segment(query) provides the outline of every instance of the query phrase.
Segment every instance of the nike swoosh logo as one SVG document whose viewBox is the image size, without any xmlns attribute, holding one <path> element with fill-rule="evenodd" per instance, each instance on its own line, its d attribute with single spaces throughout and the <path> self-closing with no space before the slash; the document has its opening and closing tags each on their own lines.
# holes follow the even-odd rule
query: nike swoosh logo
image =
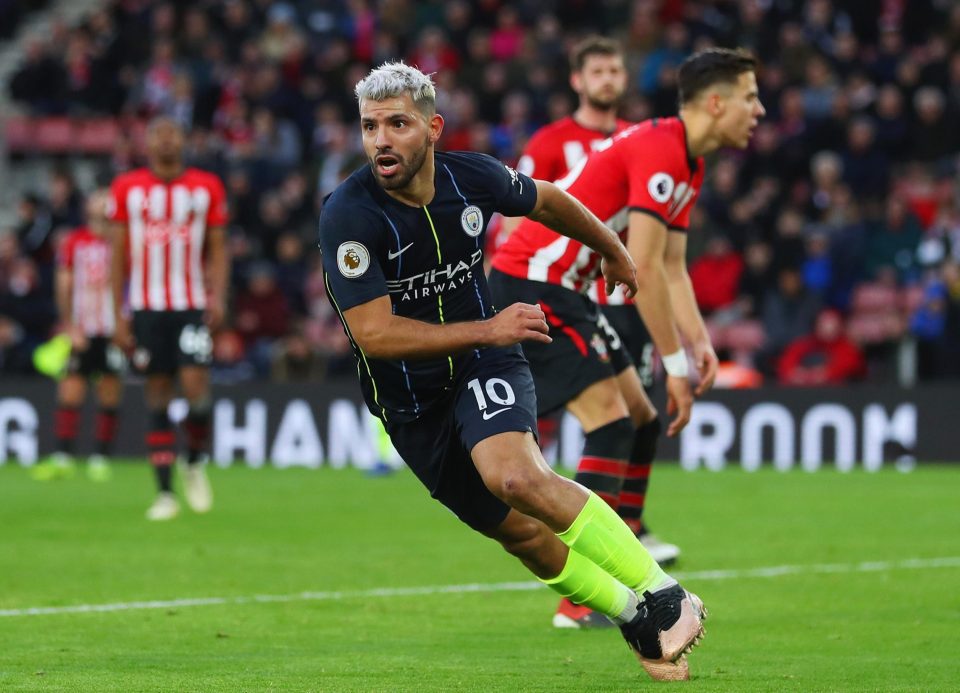
<svg viewBox="0 0 960 693">
<path fill-rule="evenodd" d="M 413 245 L 412 241 L 406 246 L 402 248 L 396 252 L 388 251 L 388 260 L 392 260 L 398 257 Z"/>
<path fill-rule="evenodd" d="M 506 407 L 508 408 L 501 409 L 494 412 L 490 412 L 484 411 L 483 414 L 483 419 L 488 420 L 500 414 L 510 410 L 513 407 Z"/>
</svg>

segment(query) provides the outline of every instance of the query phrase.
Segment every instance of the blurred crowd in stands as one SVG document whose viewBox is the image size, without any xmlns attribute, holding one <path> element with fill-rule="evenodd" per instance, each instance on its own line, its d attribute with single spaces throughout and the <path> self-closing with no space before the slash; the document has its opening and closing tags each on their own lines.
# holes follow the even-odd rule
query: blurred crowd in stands
<svg viewBox="0 0 960 693">
<path fill-rule="evenodd" d="M 485 151 L 513 165 L 533 130 L 573 111 L 575 99 L 567 84 L 569 47 L 586 33 L 598 32 L 621 40 L 632 79 L 621 115 L 631 121 L 676 113 L 675 69 L 689 52 L 712 45 L 745 46 L 761 58 L 760 89 L 767 113 L 746 153 L 725 153 L 708 162 L 707 182 L 692 219 L 690 274 L 719 350 L 731 360 L 760 370 L 771 381 L 800 384 L 893 379 L 895 358 L 905 340 L 917 346 L 920 378 L 960 377 L 960 126 L 960 4 L 946 0 L 421 0 L 179 0 L 110 0 L 78 26 L 55 25 L 50 35 L 31 40 L 7 90 L 33 122 L 66 117 L 76 124 L 109 117 L 116 132 L 99 158 L 103 179 L 142 163 L 141 124 L 155 114 L 170 114 L 190 129 L 189 160 L 223 177 L 231 200 L 230 248 L 233 256 L 231 328 L 216 335 L 216 377 L 225 381 L 257 377 L 318 379 L 351 367 L 346 340 L 325 298 L 315 239 L 319 201 L 363 162 L 352 86 L 375 64 L 400 58 L 433 74 L 439 88 L 438 109 L 447 120 L 440 148 Z M 0 372 L 29 370 L 29 350 L 55 330 L 51 277 L 57 239 L 62 230 L 81 223 L 82 196 L 71 175 L 69 145 L 46 186 L 19 200 L 17 228 L 0 230 Z"/>
</svg>

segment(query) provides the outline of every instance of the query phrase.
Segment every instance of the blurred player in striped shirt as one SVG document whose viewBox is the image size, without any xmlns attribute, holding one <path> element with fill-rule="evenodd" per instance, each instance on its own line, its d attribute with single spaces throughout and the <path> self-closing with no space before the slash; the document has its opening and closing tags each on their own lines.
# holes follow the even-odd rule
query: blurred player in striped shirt
<svg viewBox="0 0 960 693">
<path fill-rule="evenodd" d="M 150 520 L 170 520 L 179 513 L 179 504 L 172 492 L 172 466 L 175 459 L 175 433 L 167 411 L 175 390 L 175 375 L 189 407 L 184 423 L 187 451 L 184 478 L 187 503 L 196 512 L 208 512 L 212 505 L 212 495 L 205 469 L 208 454 L 211 408 L 208 371 L 212 356 L 212 332 L 222 323 L 229 266 L 225 242 L 226 206 L 224 186 L 216 175 L 183 165 L 184 131 L 176 121 L 161 116 L 150 123 L 147 132 L 148 166 L 118 176 L 112 184 L 110 218 L 115 222 L 112 284 L 116 305 L 116 342 L 132 354 L 132 366 L 146 375 L 145 395 L 151 419 L 146 438 L 150 462 L 155 472 L 159 495 L 146 513 Z M 127 302 L 133 320 L 122 310 L 125 285 Z"/>
<path fill-rule="evenodd" d="M 60 380 L 54 426 L 58 449 L 51 457 L 35 467 L 33 477 L 43 481 L 73 475 L 75 446 L 78 437 L 82 406 L 86 398 L 88 381 L 93 379 L 99 407 L 94 424 L 95 452 L 87 459 L 87 475 L 95 481 L 107 481 L 111 475 L 108 463 L 118 424 L 118 409 L 122 392 L 121 374 L 124 368 L 124 356 L 111 342 L 114 331 L 114 305 L 109 283 L 111 246 L 106 234 L 108 194 L 102 189 L 91 194 L 86 205 L 87 225 L 71 231 L 63 241 L 58 255 L 55 286 L 62 333 L 69 338 L 70 352 L 64 377 Z"/>
</svg>

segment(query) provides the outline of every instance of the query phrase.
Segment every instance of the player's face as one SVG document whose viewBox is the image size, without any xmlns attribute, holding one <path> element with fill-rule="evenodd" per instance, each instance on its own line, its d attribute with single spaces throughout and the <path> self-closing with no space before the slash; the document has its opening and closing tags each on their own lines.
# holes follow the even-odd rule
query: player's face
<svg viewBox="0 0 960 693">
<path fill-rule="evenodd" d="M 108 197 L 106 193 L 97 191 L 91 194 L 88 198 L 85 209 L 87 224 L 91 231 L 99 235 L 103 233 L 106 228 Z"/>
<path fill-rule="evenodd" d="M 583 68 L 572 75 L 571 84 L 575 91 L 593 107 L 603 110 L 608 110 L 616 107 L 619 103 L 626 88 L 627 73 L 621 56 L 595 54 L 586 56 Z"/>
<path fill-rule="evenodd" d="M 765 110 L 759 99 L 758 89 L 755 74 L 750 71 L 739 75 L 737 83 L 733 87 L 723 98 L 724 107 L 718 122 L 718 129 L 722 136 L 724 145 L 741 149 L 746 148 L 760 118 L 765 115 Z"/>
<path fill-rule="evenodd" d="M 149 160 L 164 166 L 172 166 L 180 163 L 185 142 L 183 130 L 175 121 L 164 119 L 152 123 L 148 129 L 146 143 Z"/>
<path fill-rule="evenodd" d="M 416 107 L 410 95 L 406 93 L 398 97 L 393 97 L 380 101 L 365 100 L 361 102 L 360 111 L 361 126 L 364 149 L 374 175 L 385 190 L 399 190 L 407 187 L 421 169 L 442 127 L 442 118 L 436 114 L 429 118 Z"/>
</svg>

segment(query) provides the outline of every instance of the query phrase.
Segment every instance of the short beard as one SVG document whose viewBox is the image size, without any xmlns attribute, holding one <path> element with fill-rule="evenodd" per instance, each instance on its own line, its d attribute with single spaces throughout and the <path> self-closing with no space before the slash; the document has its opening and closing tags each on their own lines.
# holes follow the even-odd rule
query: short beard
<svg viewBox="0 0 960 693">
<path fill-rule="evenodd" d="M 400 159 L 401 169 L 399 173 L 389 178 L 383 178 L 379 173 L 376 166 L 376 155 L 370 163 L 376 178 L 384 190 L 399 190 L 405 188 L 422 167 L 425 161 L 429 145 L 425 142 L 423 147 L 412 154 L 409 165 L 404 165 L 404 162 Z"/>
<path fill-rule="evenodd" d="M 601 111 L 611 111 L 616 110 L 619 105 L 621 99 L 620 96 L 614 97 L 612 99 L 603 101 L 587 95 L 586 100 L 591 107 Z"/>
</svg>

